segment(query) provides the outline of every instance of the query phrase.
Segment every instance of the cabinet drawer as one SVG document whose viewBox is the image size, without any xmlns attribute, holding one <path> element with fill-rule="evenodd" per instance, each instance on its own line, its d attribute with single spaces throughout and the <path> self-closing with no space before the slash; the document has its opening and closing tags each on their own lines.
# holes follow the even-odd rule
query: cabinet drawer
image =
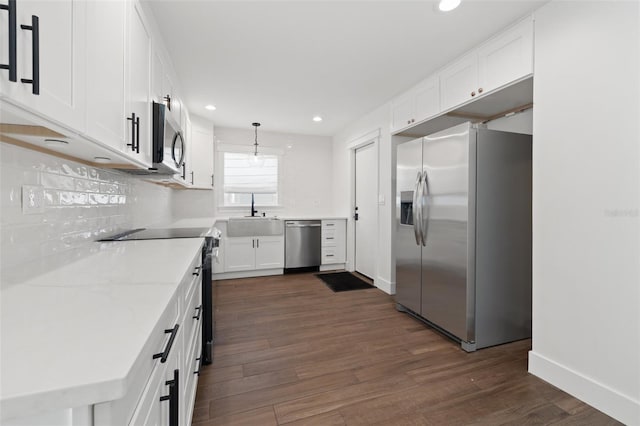
<svg viewBox="0 0 640 426">
<path fill-rule="evenodd" d="M 339 248 L 335 247 L 322 247 L 322 251 L 321 262 L 323 264 L 345 263 L 345 258 L 344 251 Z"/>
<path fill-rule="evenodd" d="M 192 419 L 194 407 L 198 378 L 198 373 L 200 370 L 200 360 L 202 348 L 200 336 L 201 332 L 200 326 L 195 329 L 194 340 L 191 346 L 192 350 L 186 358 L 187 364 L 183 373 L 185 377 L 184 391 L 182 396 L 184 403 L 183 407 L 184 423 L 186 425 L 190 425 Z"/>
<path fill-rule="evenodd" d="M 337 237 L 338 233 L 336 228 L 329 228 L 327 229 L 323 228 L 322 233 L 322 245 L 329 244 L 335 244 Z"/>
<path fill-rule="evenodd" d="M 191 299 L 185 307 L 185 310 L 183 324 L 185 344 L 190 343 L 195 328 L 198 329 L 203 320 L 202 303 L 201 304 L 202 295 L 200 289 L 200 284 L 196 286 L 196 291 L 192 292 Z"/>
</svg>

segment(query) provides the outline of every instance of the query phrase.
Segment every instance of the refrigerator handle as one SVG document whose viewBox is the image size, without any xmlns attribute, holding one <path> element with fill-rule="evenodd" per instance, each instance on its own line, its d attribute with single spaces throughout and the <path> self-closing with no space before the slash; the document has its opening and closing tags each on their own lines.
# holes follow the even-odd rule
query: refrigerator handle
<svg viewBox="0 0 640 426">
<path fill-rule="evenodd" d="M 420 217 L 421 241 L 423 246 L 426 246 L 427 241 L 428 229 L 429 211 L 429 207 L 428 200 L 429 192 L 428 177 L 426 169 L 423 174 L 421 185 L 422 188 L 420 192 L 421 199 L 420 204 Z"/>
<path fill-rule="evenodd" d="M 414 234 L 417 245 L 420 245 L 422 240 L 421 235 L 421 210 L 419 206 L 418 202 L 421 198 L 421 172 L 418 172 L 416 179 L 415 189 L 413 195 L 413 203 L 412 207 L 413 221 Z"/>
</svg>

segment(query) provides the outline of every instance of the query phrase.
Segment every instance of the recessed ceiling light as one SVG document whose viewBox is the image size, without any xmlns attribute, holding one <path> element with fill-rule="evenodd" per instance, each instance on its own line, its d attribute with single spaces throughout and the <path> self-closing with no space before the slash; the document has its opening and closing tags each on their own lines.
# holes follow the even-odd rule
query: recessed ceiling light
<svg viewBox="0 0 640 426">
<path fill-rule="evenodd" d="M 313 119 L 314 122 L 321 122 L 323 120 L 322 117 L 318 116 L 314 116 Z"/>
<path fill-rule="evenodd" d="M 205 108 L 206 109 L 210 111 L 212 111 L 216 110 L 216 107 L 213 105 L 206 105 Z"/>
<path fill-rule="evenodd" d="M 440 0 L 439 5 L 439 10 L 445 12 L 451 11 L 459 6 L 461 2 L 461 0 Z"/>
<path fill-rule="evenodd" d="M 44 139 L 44 144 L 51 147 L 66 148 L 69 144 L 69 142 L 64 140 L 56 139 Z"/>
<path fill-rule="evenodd" d="M 111 158 L 107 157 L 96 156 L 95 158 L 94 156 L 94 162 L 97 163 L 103 164 L 105 163 L 109 163 L 111 162 Z"/>
</svg>

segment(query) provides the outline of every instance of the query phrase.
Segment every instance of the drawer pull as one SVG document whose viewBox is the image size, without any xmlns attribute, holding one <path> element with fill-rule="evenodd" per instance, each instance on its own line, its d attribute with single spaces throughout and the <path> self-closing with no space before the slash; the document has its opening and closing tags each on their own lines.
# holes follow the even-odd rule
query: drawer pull
<svg viewBox="0 0 640 426">
<path fill-rule="evenodd" d="M 331 226 L 335 226 L 335 224 L 333 223 L 327 223 L 324 225 L 328 227 Z"/>
<path fill-rule="evenodd" d="M 161 358 L 161 363 L 165 363 L 168 357 L 179 328 L 179 324 L 177 324 L 171 329 L 165 329 L 165 334 L 171 333 L 168 343 L 163 352 L 154 354 L 152 359 Z"/>
<path fill-rule="evenodd" d="M 201 312 L 202 314 L 202 305 L 199 306 L 194 309 L 197 311 L 197 315 L 192 317 L 193 319 L 200 320 Z"/>
<path fill-rule="evenodd" d="M 201 266 L 197 266 L 196 268 L 195 266 L 195 270 L 192 274 L 192 275 L 197 276 L 199 276 L 201 268 Z"/>
<path fill-rule="evenodd" d="M 198 375 L 198 377 L 201 369 L 202 364 L 201 357 L 196 358 L 196 360 L 197 362 L 198 360 L 198 369 L 192 374 Z"/>
<path fill-rule="evenodd" d="M 326 237 L 327 240 L 332 240 L 335 238 L 333 237 Z"/>
<path fill-rule="evenodd" d="M 327 254 L 326 257 L 334 257 L 334 255 L 332 254 Z"/>
<path fill-rule="evenodd" d="M 165 385 L 169 386 L 169 395 L 163 396 L 159 398 L 161 402 L 169 400 L 170 404 L 169 411 L 169 426 L 179 426 L 179 370 L 175 369 L 174 372 L 174 376 L 173 380 L 166 381 Z"/>
</svg>

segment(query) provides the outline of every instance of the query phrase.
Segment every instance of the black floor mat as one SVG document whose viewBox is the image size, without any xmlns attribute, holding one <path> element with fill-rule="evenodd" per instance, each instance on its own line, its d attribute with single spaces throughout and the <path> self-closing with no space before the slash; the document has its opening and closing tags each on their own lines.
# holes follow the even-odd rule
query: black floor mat
<svg viewBox="0 0 640 426">
<path fill-rule="evenodd" d="M 335 292 L 349 291 L 354 290 L 374 288 L 373 286 L 354 275 L 348 272 L 337 272 L 335 273 L 331 273 L 315 274 L 318 278 L 325 282 L 328 287 Z"/>
</svg>

